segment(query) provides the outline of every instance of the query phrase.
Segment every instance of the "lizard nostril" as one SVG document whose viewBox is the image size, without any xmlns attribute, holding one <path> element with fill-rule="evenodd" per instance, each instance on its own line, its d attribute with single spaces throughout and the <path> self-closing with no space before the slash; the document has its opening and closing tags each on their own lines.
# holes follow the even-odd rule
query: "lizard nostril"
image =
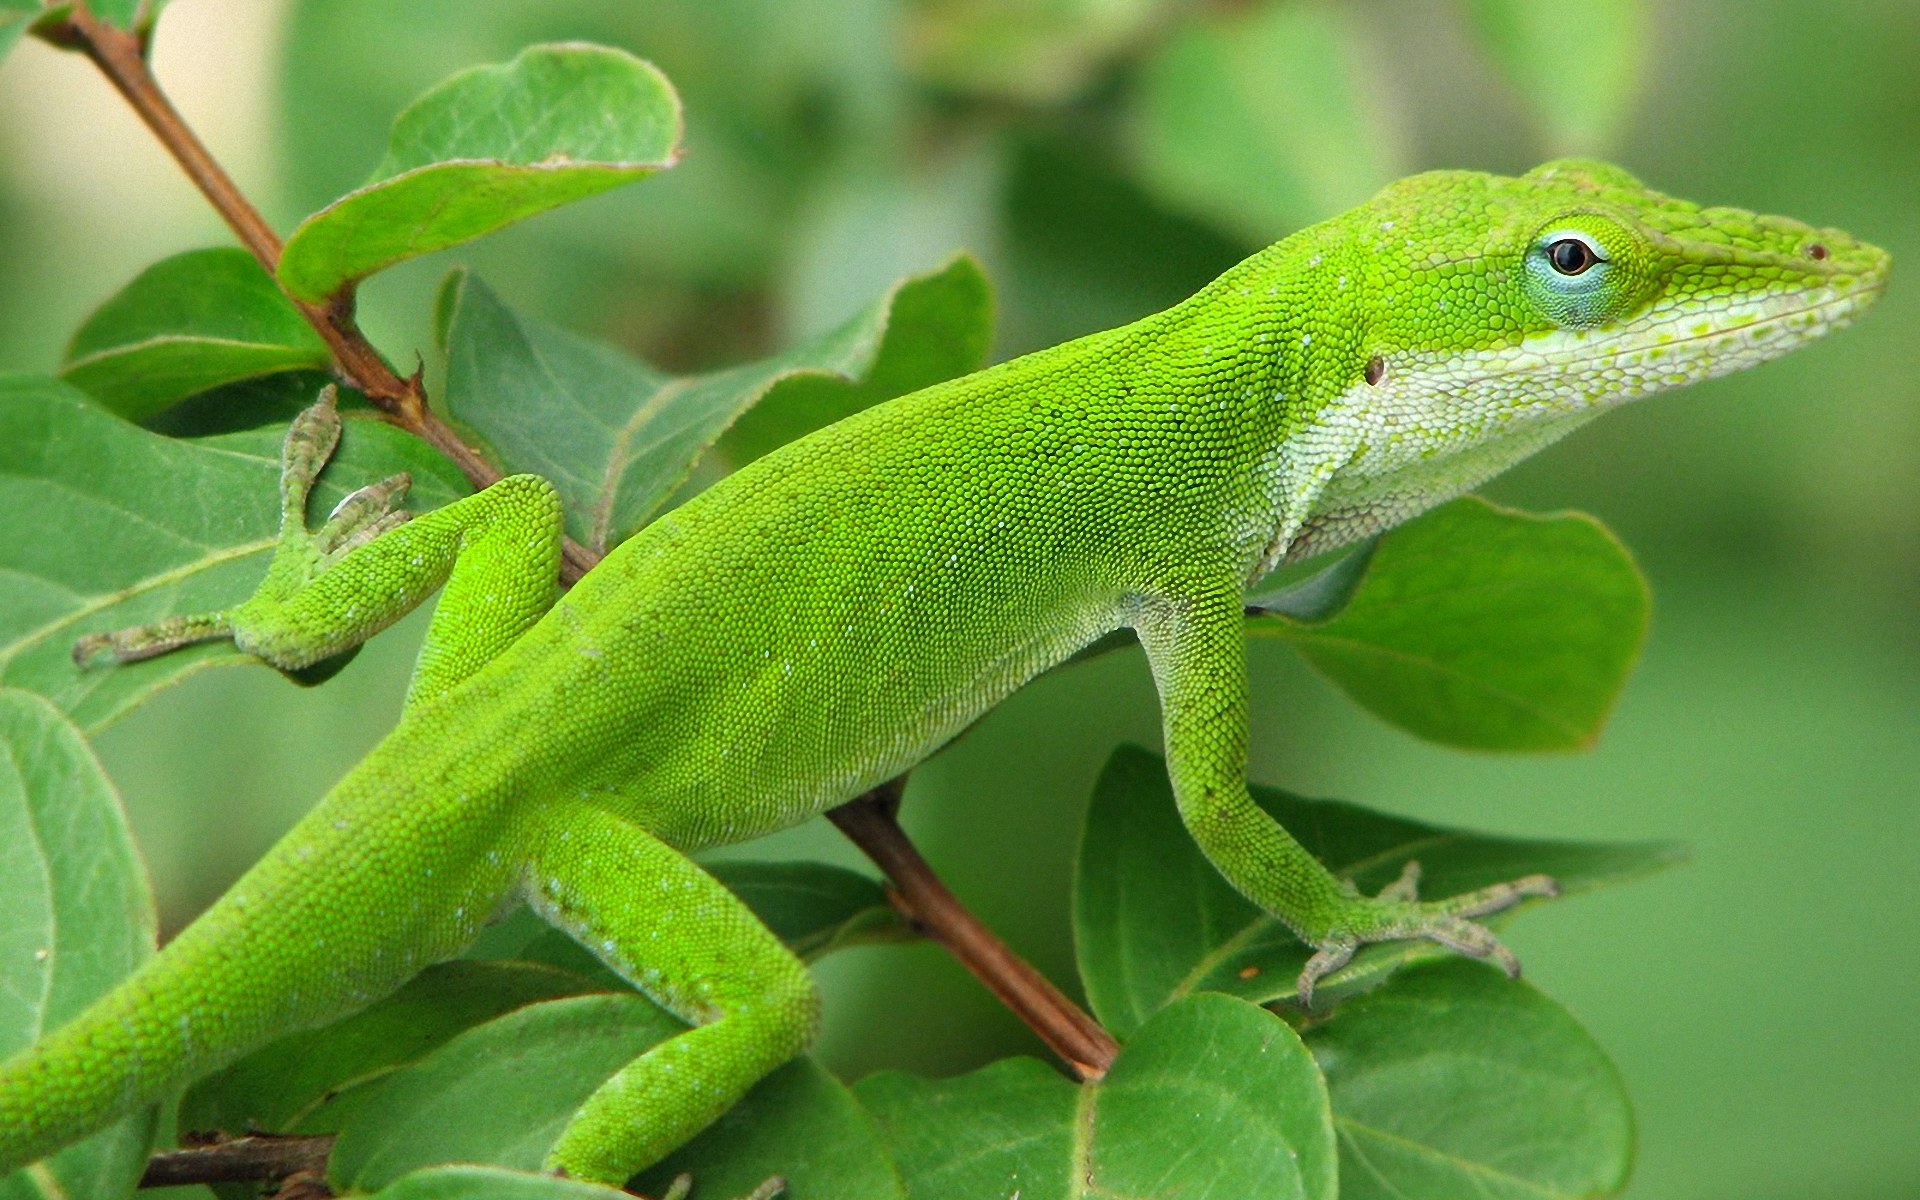
<svg viewBox="0 0 1920 1200">
<path fill-rule="evenodd" d="M 1377 385 L 1385 375 L 1385 364 L 1383 358 L 1375 354 L 1367 363 L 1365 369 L 1365 382 L 1370 385 Z"/>
<path fill-rule="evenodd" d="M 1810 244 L 1807 248 L 1807 253 L 1814 261 L 1823 261 L 1829 257 L 1829 249 L 1824 243 L 1816 242 Z"/>
</svg>

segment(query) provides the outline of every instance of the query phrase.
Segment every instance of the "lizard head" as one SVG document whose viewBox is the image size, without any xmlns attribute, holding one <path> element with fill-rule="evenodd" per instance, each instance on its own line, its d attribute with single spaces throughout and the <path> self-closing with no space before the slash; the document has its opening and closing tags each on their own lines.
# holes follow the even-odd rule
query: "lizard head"
<svg viewBox="0 0 1920 1200">
<path fill-rule="evenodd" d="M 1432 172 L 1402 180 L 1320 230 L 1314 261 L 1332 310 L 1347 316 L 1322 353 L 1338 357 L 1337 387 L 1313 422 L 1323 434 L 1344 424 L 1344 451 L 1287 556 L 1294 559 L 1376 531 L 1472 487 L 1610 406 L 1769 360 L 1849 323 L 1876 301 L 1889 274 L 1889 255 L 1840 231 L 1732 208 L 1705 207 L 1654 192 L 1617 166 L 1561 159 L 1514 178 L 1463 172 Z"/>
</svg>

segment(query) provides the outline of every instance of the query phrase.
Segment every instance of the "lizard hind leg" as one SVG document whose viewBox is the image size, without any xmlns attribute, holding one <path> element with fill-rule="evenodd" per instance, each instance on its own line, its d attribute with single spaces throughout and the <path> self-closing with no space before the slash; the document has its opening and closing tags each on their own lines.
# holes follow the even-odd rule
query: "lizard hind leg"
<svg viewBox="0 0 1920 1200">
<path fill-rule="evenodd" d="M 818 1022 L 818 994 L 804 966 L 736 896 L 687 858 L 638 826 L 587 803 L 539 809 L 524 892 L 535 910 L 576 939 L 655 1002 L 693 1026 L 651 1047 L 592 1093 L 568 1123 L 545 1162 L 549 1170 L 616 1186 L 677 1148 L 727 1111 L 762 1077 L 806 1049 Z"/>
</svg>

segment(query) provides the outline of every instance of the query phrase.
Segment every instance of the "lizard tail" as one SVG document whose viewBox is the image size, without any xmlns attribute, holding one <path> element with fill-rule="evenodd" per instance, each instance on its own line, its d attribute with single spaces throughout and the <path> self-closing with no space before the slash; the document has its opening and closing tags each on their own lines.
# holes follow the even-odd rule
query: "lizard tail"
<svg viewBox="0 0 1920 1200">
<path fill-rule="evenodd" d="M 352 773 L 218 902 L 126 980 L 41 1040 L 0 1064 L 0 1177 L 126 1115 L 140 1111 L 278 1036 L 330 1022 L 391 992 L 425 965 L 457 954 L 515 884 L 513 856 L 493 852 L 493 825 L 473 819 L 483 791 L 475 786 L 465 807 L 422 805 L 371 758 Z M 411 839 L 370 836 L 404 823 Z"/>
<path fill-rule="evenodd" d="M 49 1036 L 0 1064 L 0 1179 L 122 1116 L 139 1111 L 185 1083 L 193 1056 L 186 1021 L 169 1023 L 146 1001 L 152 980 L 143 969 Z"/>
</svg>

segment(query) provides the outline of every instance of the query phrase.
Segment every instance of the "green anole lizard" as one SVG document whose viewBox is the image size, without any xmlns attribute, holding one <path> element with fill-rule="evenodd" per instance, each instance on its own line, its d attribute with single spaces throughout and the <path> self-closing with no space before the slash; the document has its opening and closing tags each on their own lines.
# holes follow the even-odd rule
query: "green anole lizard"
<svg viewBox="0 0 1920 1200">
<path fill-rule="evenodd" d="M 792 826 L 918 764 L 1022 683 L 1115 629 L 1136 631 L 1160 692 L 1170 773 L 1184 825 L 1227 880 L 1317 950 L 1301 977 L 1302 996 L 1365 942 L 1417 937 L 1514 965 L 1477 917 L 1552 888 L 1541 875 L 1450 899 L 1417 900 L 1411 877 L 1369 898 L 1334 877 L 1249 799 L 1247 684 L 1241 633 L 1243 591 L 1275 567 L 1381 531 L 1484 480 L 1613 405 L 1776 357 L 1849 322 L 1877 299 L 1889 257 L 1833 229 L 1669 199 L 1607 164 L 1561 160 L 1518 178 L 1441 171 L 1399 181 L 1359 208 L 1274 244 L 1167 311 L 873 407 L 757 461 L 636 534 L 556 600 L 561 521 L 554 489 L 525 475 L 408 521 L 394 508 L 403 479 L 362 488 L 310 535 L 306 494 L 340 431 L 330 397 L 296 420 L 285 441 L 281 544 L 259 592 L 232 610 L 83 639 L 77 659 L 129 661 L 217 637 L 289 671 L 347 652 L 443 587 L 398 727 L 248 874 L 144 968 L 77 1018 L 0 1067 L 0 1175 L 172 1092 L 271 1038 L 352 1012 L 462 948 L 504 907 L 523 900 L 691 1027 L 630 1062 L 583 1104 L 547 1157 L 551 1170 L 616 1184 L 686 1141 L 810 1041 L 819 1001 L 802 963 L 687 854 Z"/>
</svg>

